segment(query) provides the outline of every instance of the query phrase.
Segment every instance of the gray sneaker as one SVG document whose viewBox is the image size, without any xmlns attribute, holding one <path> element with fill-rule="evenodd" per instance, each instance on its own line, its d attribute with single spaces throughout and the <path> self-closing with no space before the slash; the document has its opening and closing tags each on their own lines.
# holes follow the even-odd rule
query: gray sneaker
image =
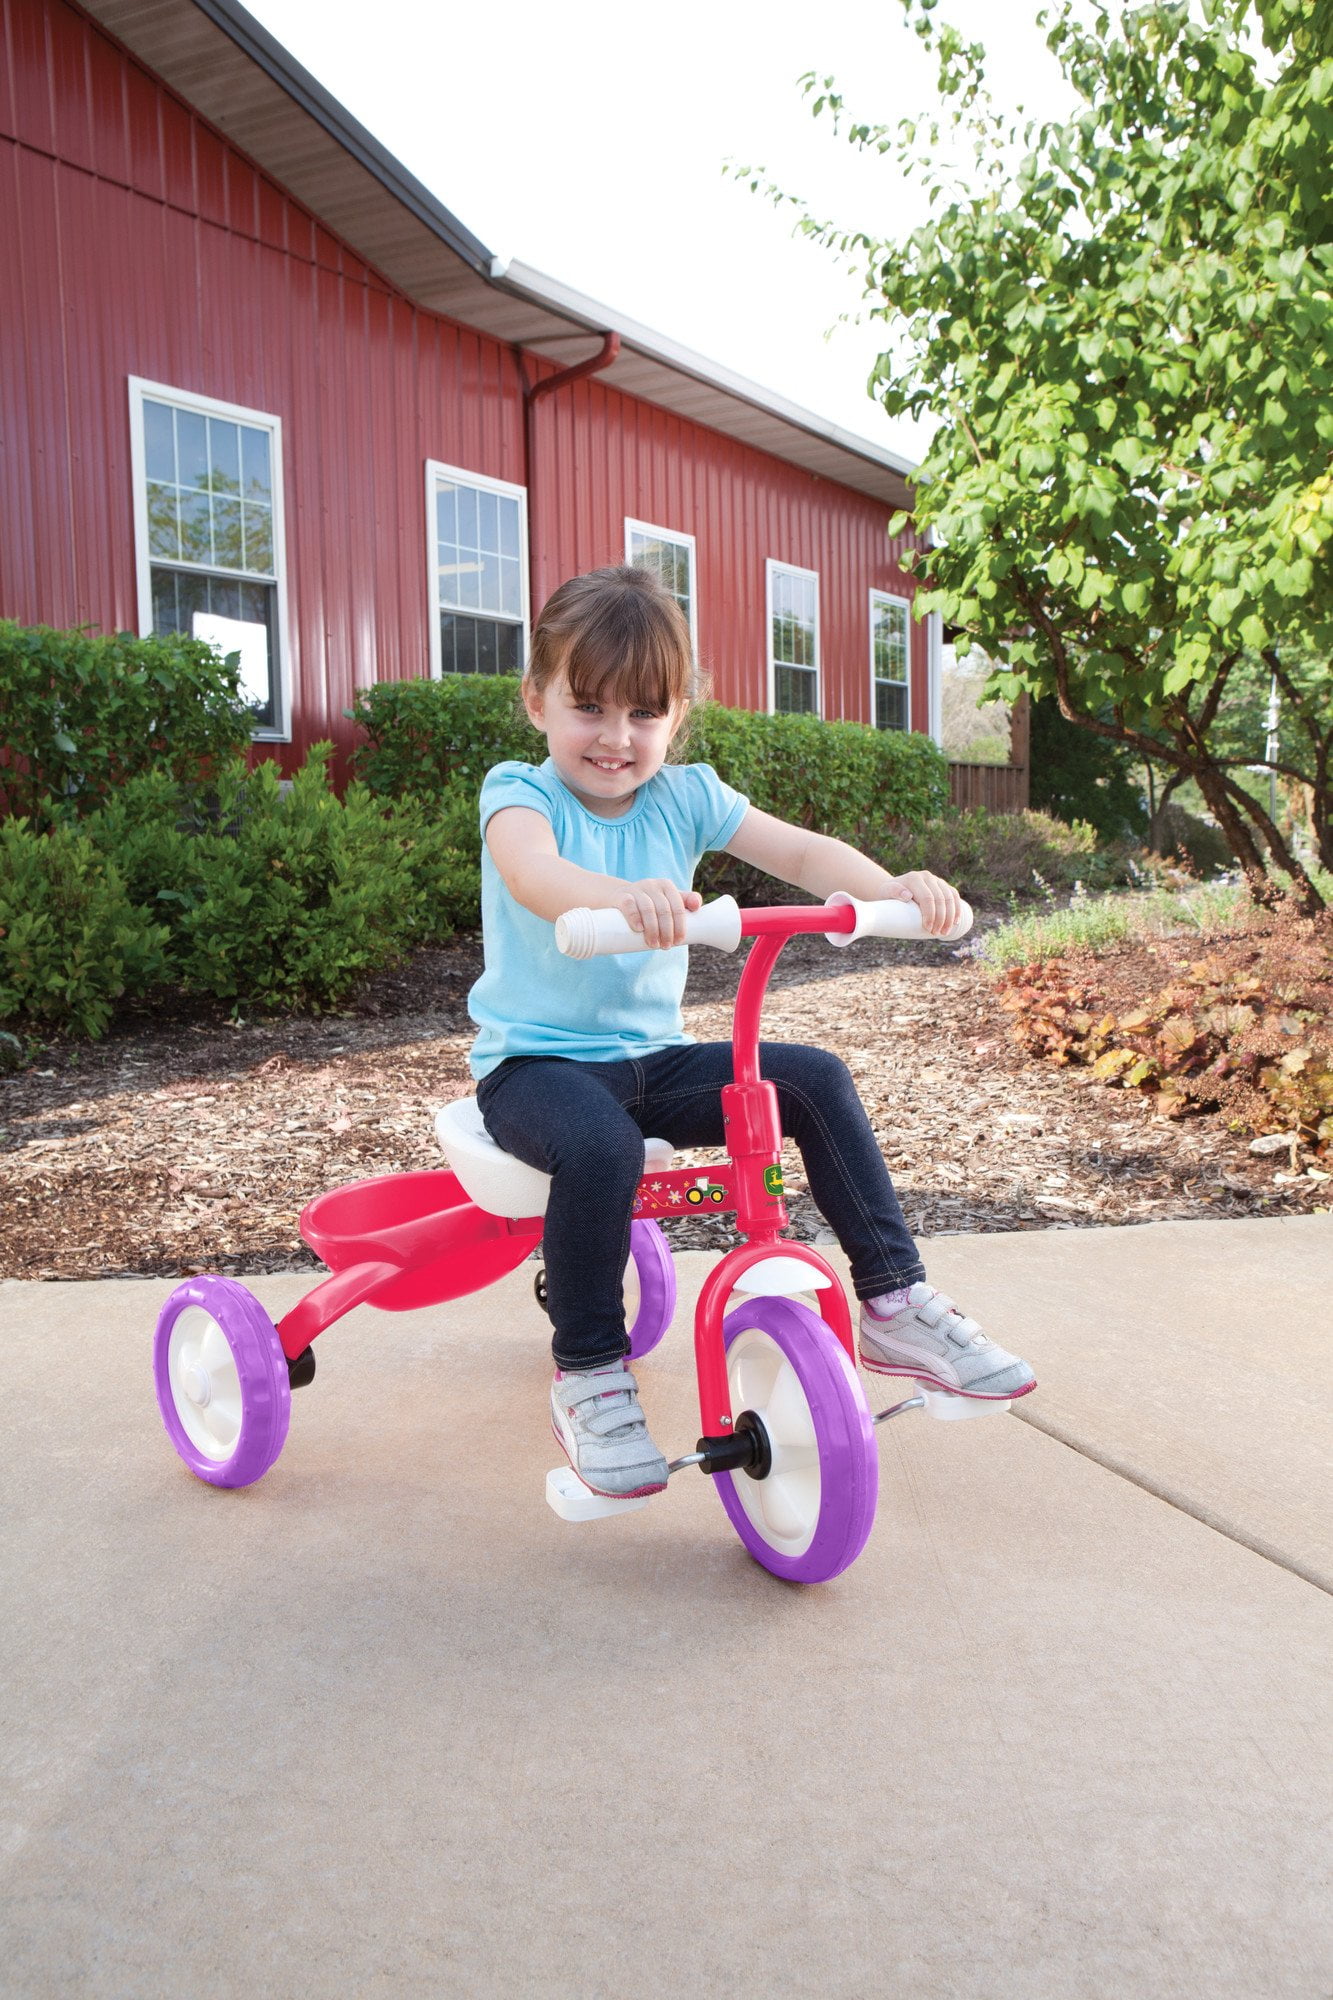
<svg viewBox="0 0 1333 2000">
<path fill-rule="evenodd" d="M 982 1399 L 1007 1400 L 1026 1394 L 1037 1386 L 1031 1366 L 991 1341 L 974 1321 L 964 1316 L 948 1297 L 921 1281 L 909 1289 L 907 1305 L 890 1319 L 880 1319 L 862 1305 L 859 1330 L 859 1359 L 869 1372 L 910 1377 L 951 1392 Z"/>
<path fill-rule="evenodd" d="M 628 1498 L 656 1493 L 667 1486 L 667 1463 L 648 1434 L 645 1418 L 638 1402 L 636 1380 L 624 1362 L 592 1372 L 557 1374 L 551 1389 L 552 1427 L 576 1474 L 591 1491 L 605 1497 Z"/>
</svg>

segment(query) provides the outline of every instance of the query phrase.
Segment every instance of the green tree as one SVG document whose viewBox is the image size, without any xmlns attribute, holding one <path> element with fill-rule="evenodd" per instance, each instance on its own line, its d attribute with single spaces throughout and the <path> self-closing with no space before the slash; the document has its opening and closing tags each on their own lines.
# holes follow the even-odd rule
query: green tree
<svg viewBox="0 0 1333 2000">
<path fill-rule="evenodd" d="M 1134 752 L 1113 740 L 1072 726 L 1061 714 L 1054 698 L 1032 702 L 1029 726 L 1030 806 L 1071 823 L 1081 820 L 1093 826 L 1103 840 L 1144 837 L 1148 822 L 1135 775 Z"/>
<path fill-rule="evenodd" d="M 1078 105 L 1066 122 L 1022 128 L 995 113 L 984 87 L 984 51 L 935 18 L 935 0 L 902 0 L 909 22 L 938 60 L 939 113 L 886 126 L 851 121 L 831 79 L 806 78 L 816 112 L 831 113 L 855 146 L 889 155 L 929 188 L 933 219 L 896 242 L 842 231 L 804 212 L 801 226 L 861 263 L 872 307 L 893 329 L 870 386 L 889 413 L 934 418 L 939 426 L 919 472 L 915 521 L 937 544 L 916 561 L 929 587 L 917 596 L 1008 668 L 992 677 L 988 693 L 1054 698 L 1066 720 L 1196 783 L 1257 894 L 1272 897 L 1264 852 L 1313 908 L 1320 899 L 1261 796 L 1211 742 L 1221 707 L 1247 655 L 1312 659 L 1310 712 L 1327 726 L 1333 644 L 1333 184 L 1326 167 L 1333 133 L 1333 0 L 1155 0 L 1115 18 L 1102 0 L 1061 0 L 1042 20 Z M 956 177 L 960 146 L 973 164 Z"/>
</svg>

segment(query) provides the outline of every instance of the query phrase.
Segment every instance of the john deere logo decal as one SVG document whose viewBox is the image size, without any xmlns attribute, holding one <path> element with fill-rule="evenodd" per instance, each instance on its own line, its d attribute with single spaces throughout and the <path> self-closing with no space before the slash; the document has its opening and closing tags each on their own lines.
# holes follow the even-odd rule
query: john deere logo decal
<svg viewBox="0 0 1333 2000">
<path fill-rule="evenodd" d="M 777 1165 L 771 1165 L 764 1170 L 763 1181 L 765 1192 L 773 1198 L 781 1198 L 784 1191 L 783 1176 L 781 1167 Z"/>
</svg>

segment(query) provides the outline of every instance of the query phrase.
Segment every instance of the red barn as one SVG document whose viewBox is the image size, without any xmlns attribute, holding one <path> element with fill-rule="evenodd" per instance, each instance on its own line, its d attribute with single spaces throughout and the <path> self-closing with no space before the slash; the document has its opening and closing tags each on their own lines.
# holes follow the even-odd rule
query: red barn
<svg viewBox="0 0 1333 2000">
<path fill-rule="evenodd" d="M 351 741 L 343 713 L 357 687 L 388 677 L 519 668 L 534 607 L 568 574 L 627 557 L 658 566 L 687 609 L 719 699 L 755 709 L 791 709 L 938 734 L 939 630 L 910 618 L 912 588 L 887 520 L 911 499 L 907 464 L 517 263 L 504 267 L 231 0 L 2 0 L 0 267 L 5 273 L 0 390 L 0 613 L 24 622 L 194 632 L 240 648 L 261 738 L 291 764 L 318 738 Z"/>
</svg>

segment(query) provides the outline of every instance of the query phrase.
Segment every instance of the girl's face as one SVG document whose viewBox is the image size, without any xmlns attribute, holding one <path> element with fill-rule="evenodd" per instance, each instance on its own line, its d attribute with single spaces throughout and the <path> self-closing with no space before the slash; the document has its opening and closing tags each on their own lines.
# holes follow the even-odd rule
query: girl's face
<svg viewBox="0 0 1333 2000">
<path fill-rule="evenodd" d="M 615 702 L 576 701 L 563 673 L 549 681 L 543 695 L 525 687 L 524 697 L 529 717 L 546 738 L 550 756 L 563 783 L 587 808 L 605 817 L 616 817 L 628 810 L 638 787 L 649 781 L 662 766 L 685 709 L 679 704 L 665 714 L 644 707 L 628 707 Z"/>
</svg>

